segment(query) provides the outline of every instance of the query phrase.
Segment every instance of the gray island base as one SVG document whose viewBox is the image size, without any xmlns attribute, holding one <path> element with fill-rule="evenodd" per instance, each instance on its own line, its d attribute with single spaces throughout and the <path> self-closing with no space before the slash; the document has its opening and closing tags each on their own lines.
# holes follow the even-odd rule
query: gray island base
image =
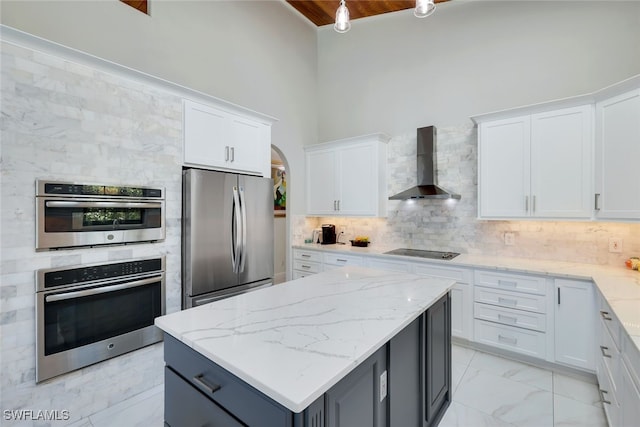
<svg viewBox="0 0 640 427">
<path fill-rule="evenodd" d="M 209 426 L 328 427 L 437 426 L 451 399 L 451 344 L 450 281 L 358 268 L 346 268 L 335 272 L 324 273 L 159 318 L 157 323 L 165 332 L 165 424 L 172 427 Z M 267 330 L 271 335 L 275 329 L 282 335 L 275 345 L 282 346 L 289 334 L 307 335 L 313 331 L 334 346 L 349 346 L 349 357 L 339 357 L 340 363 L 313 363 L 314 353 L 322 353 L 315 339 L 302 347 L 296 347 L 288 360 L 282 356 L 282 348 L 272 350 L 259 344 Z M 256 349 L 246 360 L 259 359 L 261 363 L 274 364 L 272 372 L 260 379 L 261 369 L 252 373 L 242 357 L 234 364 L 228 345 L 237 347 L 234 351 L 248 351 L 252 341 Z M 301 374 L 297 363 L 306 356 L 311 360 Z M 281 378 L 293 385 L 286 389 L 272 378 Z M 308 316 L 298 317 L 300 312 L 315 313 L 312 325 Z M 345 331 L 353 333 L 353 341 L 345 340 Z M 344 327 L 333 329 L 344 315 Z M 250 313 L 269 317 L 260 321 Z M 208 324 L 197 326 L 204 317 Z M 189 311 L 199 309 L 200 313 L 193 315 Z M 328 304 L 333 310 L 321 310 Z M 346 279 L 342 286 L 337 286 L 341 279 Z M 337 358 L 334 349 L 330 358 Z"/>
</svg>

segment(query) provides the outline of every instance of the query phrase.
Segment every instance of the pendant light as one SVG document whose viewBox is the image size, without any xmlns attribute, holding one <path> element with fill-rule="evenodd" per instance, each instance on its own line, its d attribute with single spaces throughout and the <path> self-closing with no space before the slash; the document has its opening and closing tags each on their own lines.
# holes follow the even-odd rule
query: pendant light
<svg viewBox="0 0 640 427">
<path fill-rule="evenodd" d="M 414 10 L 414 15 L 419 18 L 424 18 L 432 14 L 435 10 L 436 6 L 433 0 L 416 0 L 416 6 Z"/>
<path fill-rule="evenodd" d="M 343 33 L 348 32 L 351 26 L 349 18 L 349 11 L 346 5 L 346 0 L 341 0 L 338 8 L 336 12 L 336 18 L 334 28 L 336 32 Z"/>
</svg>

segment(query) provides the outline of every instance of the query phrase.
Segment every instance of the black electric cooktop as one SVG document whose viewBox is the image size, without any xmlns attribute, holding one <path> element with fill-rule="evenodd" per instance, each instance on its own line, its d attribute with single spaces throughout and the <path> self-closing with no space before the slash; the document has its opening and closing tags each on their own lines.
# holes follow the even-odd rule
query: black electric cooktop
<svg viewBox="0 0 640 427">
<path fill-rule="evenodd" d="M 418 257 L 424 258 L 435 259 L 450 260 L 454 258 L 459 255 L 459 253 L 422 250 L 404 248 L 400 248 L 385 252 L 385 254 L 398 255 Z"/>
</svg>

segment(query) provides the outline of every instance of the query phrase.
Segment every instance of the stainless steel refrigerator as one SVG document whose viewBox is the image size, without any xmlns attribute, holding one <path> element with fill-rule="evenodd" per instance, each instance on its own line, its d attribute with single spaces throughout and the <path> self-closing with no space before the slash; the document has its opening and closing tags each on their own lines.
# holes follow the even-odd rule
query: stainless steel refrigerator
<svg viewBox="0 0 640 427">
<path fill-rule="evenodd" d="M 273 181 L 266 178 L 195 169 L 188 169 L 183 172 L 182 276 L 182 308 L 188 308 L 272 284 L 274 268 L 273 247 L 274 231 L 273 224 Z"/>
</svg>

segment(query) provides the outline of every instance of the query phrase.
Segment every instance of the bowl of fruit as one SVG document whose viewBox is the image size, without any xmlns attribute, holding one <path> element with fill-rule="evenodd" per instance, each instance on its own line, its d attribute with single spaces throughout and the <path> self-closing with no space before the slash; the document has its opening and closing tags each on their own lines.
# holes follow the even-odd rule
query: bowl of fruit
<svg viewBox="0 0 640 427">
<path fill-rule="evenodd" d="M 352 246 L 362 247 L 366 247 L 368 246 L 370 242 L 368 236 L 357 236 L 352 240 L 350 240 Z"/>
</svg>

